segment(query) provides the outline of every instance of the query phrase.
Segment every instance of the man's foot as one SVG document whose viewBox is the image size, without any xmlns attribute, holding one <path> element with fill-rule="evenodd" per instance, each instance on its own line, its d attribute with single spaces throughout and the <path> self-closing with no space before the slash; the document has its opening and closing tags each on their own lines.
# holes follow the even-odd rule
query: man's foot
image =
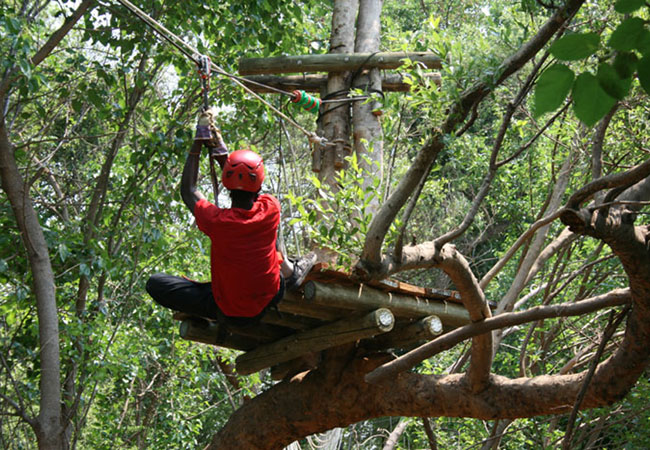
<svg viewBox="0 0 650 450">
<path fill-rule="evenodd" d="M 289 291 L 294 290 L 300 287 L 314 265 L 317 257 L 315 253 L 312 252 L 293 262 L 293 272 L 286 280 L 286 289 Z"/>
</svg>

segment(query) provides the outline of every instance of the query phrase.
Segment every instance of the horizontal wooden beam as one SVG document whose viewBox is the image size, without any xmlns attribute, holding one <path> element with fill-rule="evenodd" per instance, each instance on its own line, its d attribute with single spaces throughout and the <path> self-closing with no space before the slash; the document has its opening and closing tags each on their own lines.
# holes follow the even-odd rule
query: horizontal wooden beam
<svg viewBox="0 0 650 450">
<path fill-rule="evenodd" d="M 239 356 L 236 360 L 236 371 L 243 375 L 250 374 L 258 371 L 296 358 L 304 354 L 321 351 L 329 348 L 366 338 L 390 331 L 393 327 L 395 319 L 391 311 L 382 307 L 370 313 L 360 316 L 353 316 L 284 338 L 270 344 L 264 345 Z"/>
<path fill-rule="evenodd" d="M 259 346 L 260 341 L 254 338 L 236 335 L 226 332 L 220 333 L 219 325 L 215 322 L 196 318 L 187 318 L 182 321 L 179 328 L 180 335 L 183 339 L 238 350 L 246 351 L 251 350 Z"/>
<path fill-rule="evenodd" d="M 314 328 L 323 324 L 322 320 L 312 318 L 294 314 L 285 311 L 281 312 L 274 308 L 268 310 L 262 319 L 262 323 L 285 327 L 300 331 Z"/>
<path fill-rule="evenodd" d="M 329 322 L 340 319 L 340 318 L 345 316 L 348 312 L 347 310 L 337 309 L 324 306 L 315 307 L 302 301 L 297 302 L 286 298 L 278 303 L 278 310 L 283 313 L 285 312 L 297 315 Z"/>
<path fill-rule="evenodd" d="M 456 327 L 470 323 L 468 311 L 461 305 L 449 302 L 430 300 L 401 294 L 389 293 L 363 285 L 359 286 L 351 286 L 309 281 L 303 286 L 304 291 L 305 303 L 319 306 L 357 310 L 370 310 L 378 308 L 389 308 L 396 317 L 415 318 L 421 318 L 432 315 L 438 316 L 446 327 Z"/>
<path fill-rule="evenodd" d="M 377 53 L 357 53 L 349 54 L 337 53 L 294 56 L 282 56 L 266 58 L 242 58 L 239 62 L 239 75 L 251 75 L 312 72 L 336 72 L 355 71 L 361 69 L 377 68 L 382 69 L 395 69 L 404 64 L 404 60 L 408 59 L 420 63 L 430 69 L 441 69 L 441 58 L 430 52 L 381 52 Z"/>
<path fill-rule="evenodd" d="M 289 75 L 285 76 L 265 75 L 253 75 L 245 77 L 245 80 L 250 80 L 251 82 L 242 81 L 252 90 L 258 93 L 278 93 L 266 86 L 268 86 L 290 92 L 297 90 L 302 90 L 313 93 L 320 93 L 322 89 L 327 83 L 327 75 L 321 74 L 308 74 L 306 75 Z M 412 84 L 404 81 L 405 75 L 394 73 L 382 74 L 382 92 L 408 92 L 411 88 Z M 440 73 L 424 73 L 424 77 L 439 85 L 441 84 L 441 77 Z M 358 79 L 358 83 L 362 84 L 366 84 L 367 76 L 363 76 Z"/>
</svg>

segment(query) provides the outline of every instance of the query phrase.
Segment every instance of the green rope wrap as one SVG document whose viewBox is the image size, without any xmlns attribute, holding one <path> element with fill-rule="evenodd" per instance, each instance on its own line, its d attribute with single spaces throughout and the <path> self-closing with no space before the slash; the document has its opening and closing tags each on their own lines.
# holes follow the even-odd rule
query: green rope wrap
<svg viewBox="0 0 650 450">
<path fill-rule="evenodd" d="M 290 100 L 307 111 L 317 114 L 320 108 L 322 102 L 320 98 L 311 95 L 307 93 L 303 90 L 296 90 L 292 93 L 294 97 Z"/>
</svg>

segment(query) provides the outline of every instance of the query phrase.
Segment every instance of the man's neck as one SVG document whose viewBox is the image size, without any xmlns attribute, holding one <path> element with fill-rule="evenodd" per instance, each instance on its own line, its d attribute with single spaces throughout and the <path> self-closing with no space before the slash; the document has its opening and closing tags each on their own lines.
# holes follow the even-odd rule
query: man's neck
<svg viewBox="0 0 650 450">
<path fill-rule="evenodd" d="M 252 209 L 254 202 L 255 201 L 252 201 L 248 202 L 233 202 L 231 206 L 231 208 L 237 208 L 241 209 L 248 210 Z"/>
</svg>

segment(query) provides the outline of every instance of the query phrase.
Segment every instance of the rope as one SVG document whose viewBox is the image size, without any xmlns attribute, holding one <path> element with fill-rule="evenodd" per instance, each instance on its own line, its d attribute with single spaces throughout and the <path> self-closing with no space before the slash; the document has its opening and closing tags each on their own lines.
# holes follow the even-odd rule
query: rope
<svg viewBox="0 0 650 450">
<path fill-rule="evenodd" d="M 157 34 L 170 43 L 180 51 L 189 59 L 200 67 L 201 65 L 201 55 L 193 48 L 187 44 L 158 22 L 152 18 L 128 0 L 116 0 L 128 9 L 148 26 Z M 243 89 L 268 107 L 278 115 L 294 126 L 306 136 L 311 144 L 315 144 L 322 145 L 326 142 L 325 138 L 319 136 L 314 132 L 310 132 L 276 108 L 252 90 L 241 81 L 243 79 L 227 72 L 216 64 L 212 64 L 211 71 L 230 78 Z M 294 98 L 294 94 L 268 86 L 264 86 L 266 87 Z M 251 83 L 247 79 L 245 83 Z M 256 82 L 252 84 L 262 84 Z"/>
</svg>

